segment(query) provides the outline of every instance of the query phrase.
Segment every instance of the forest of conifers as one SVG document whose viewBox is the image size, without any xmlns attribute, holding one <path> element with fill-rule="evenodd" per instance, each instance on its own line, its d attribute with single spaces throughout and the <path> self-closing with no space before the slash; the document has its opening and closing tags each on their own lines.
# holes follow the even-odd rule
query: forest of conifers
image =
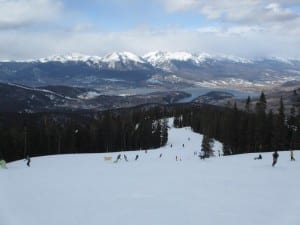
<svg viewBox="0 0 300 225">
<path fill-rule="evenodd" d="M 145 105 L 132 108 L 110 110 L 101 112 L 97 112 L 39 113 L 28 114 L 24 113 L 0 113 L 0 158 L 10 161 L 21 159 L 27 155 L 36 156 L 55 154 L 108 152 L 157 148 L 166 144 L 168 139 L 167 128 L 168 124 L 166 118 L 175 117 L 174 123 L 175 127 L 191 126 L 193 130 L 224 143 L 224 154 L 232 154 L 289 149 L 300 149 L 300 117 L 299 110 L 294 106 L 289 113 L 285 113 L 284 106 L 281 100 L 278 110 L 266 112 L 267 103 L 263 94 L 255 105 L 245 101 L 245 109 L 238 109 L 235 104 L 231 107 L 219 107 L 210 105 L 189 103 L 169 105 Z"/>
</svg>

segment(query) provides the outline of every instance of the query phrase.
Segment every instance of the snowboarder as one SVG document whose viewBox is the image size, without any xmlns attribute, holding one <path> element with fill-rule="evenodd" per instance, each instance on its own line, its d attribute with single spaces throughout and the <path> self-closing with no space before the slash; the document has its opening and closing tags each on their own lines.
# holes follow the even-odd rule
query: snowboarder
<svg viewBox="0 0 300 225">
<path fill-rule="evenodd" d="M 27 162 L 26 164 L 29 168 L 30 166 L 31 160 L 28 154 L 26 158 Z"/>
<path fill-rule="evenodd" d="M 295 161 L 293 149 L 292 151 L 291 149 L 290 153 L 291 161 Z"/>
<path fill-rule="evenodd" d="M 135 160 L 138 160 L 139 156 L 140 155 L 136 155 Z"/>
<path fill-rule="evenodd" d="M 170 146 L 172 149 L 172 144 Z"/>
<path fill-rule="evenodd" d="M 182 144 L 183 149 L 184 148 L 184 144 Z"/>
<path fill-rule="evenodd" d="M 127 157 L 124 153 L 124 157 L 125 161 L 128 161 Z"/>
<path fill-rule="evenodd" d="M 254 158 L 254 160 L 258 160 L 262 159 L 262 155 L 260 153 L 259 156 Z"/>
<path fill-rule="evenodd" d="M 160 159 L 162 156 L 162 152 L 159 156 Z"/>
<path fill-rule="evenodd" d="M 278 152 L 276 151 L 275 151 L 272 156 L 273 156 L 273 161 L 272 166 L 274 167 L 277 162 L 277 160 L 279 156 Z"/>
</svg>

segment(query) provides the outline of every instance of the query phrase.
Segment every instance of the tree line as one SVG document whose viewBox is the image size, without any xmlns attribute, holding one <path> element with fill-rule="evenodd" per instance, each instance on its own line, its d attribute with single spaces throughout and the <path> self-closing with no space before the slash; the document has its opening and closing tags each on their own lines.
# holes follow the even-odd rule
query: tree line
<svg viewBox="0 0 300 225">
<path fill-rule="evenodd" d="M 279 150 L 300 148 L 300 118 L 299 107 L 292 106 L 289 113 L 286 113 L 282 98 L 280 98 L 278 109 L 274 112 L 271 108 L 267 113 L 267 101 L 264 93 L 262 92 L 258 100 L 254 105 L 251 101 L 250 97 L 246 100 L 244 109 L 238 109 L 235 103 L 232 107 L 221 108 L 209 106 L 195 106 L 190 110 L 183 109 L 182 114 L 175 119 L 176 126 L 191 126 L 194 131 L 203 134 L 209 138 L 213 138 L 223 143 L 223 148 L 224 154 L 235 154 Z"/>
<path fill-rule="evenodd" d="M 7 161 L 11 161 L 24 158 L 26 155 L 37 156 L 56 154 L 81 153 L 90 153 L 120 151 L 135 150 L 155 148 L 166 144 L 168 136 L 167 133 L 167 120 L 159 117 L 156 112 L 160 107 L 152 109 L 134 109 L 114 110 L 96 113 L 88 113 L 84 112 L 74 113 L 49 113 L 23 114 L 14 113 L 0 114 L 0 158 L 3 158 Z"/>
<path fill-rule="evenodd" d="M 0 113 L 0 158 L 10 161 L 24 158 L 26 155 L 37 156 L 55 154 L 108 152 L 147 149 L 157 148 L 166 144 L 168 140 L 168 123 L 166 118 L 173 117 L 175 127 L 191 126 L 194 131 L 205 135 L 205 142 L 202 147 L 207 146 L 211 139 L 215 139 L 223 143 L 224 154 L 235 154 L 300 148 L 300 119 L 299 108 L 293 106 L 287 115 L 282 99 L 280 100 L 278 109 L 274 113 L 271 109 L 267 112 L 267 101 L 263 92 L 258 100 L 254 105 L 249 97 L 246 101 L 244 109 L 238 109 L 235 103 L 232 107 L 221 107 L 196 103 L 186 103 L 170 105 L 147 105 L 124 109 L 118 109 L 99 112 L 42 113 L 27 114 L 23 113 Z"/>
</svg>

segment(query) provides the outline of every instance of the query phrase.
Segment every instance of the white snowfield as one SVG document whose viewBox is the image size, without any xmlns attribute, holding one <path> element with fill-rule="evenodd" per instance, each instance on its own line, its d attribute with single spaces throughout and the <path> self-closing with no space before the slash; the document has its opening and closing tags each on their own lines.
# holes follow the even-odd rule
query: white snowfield
<svg viewBox="0 0 300 225">
<path fill-rule="evenodd" d="M 202 225 L 300 225 L 300 199 L 299 194 L 300 180 L 299 151 L 294 151 L 296 160 L 292 163 L 289 158 L 289 152 L 280 152 L 278 163 L 273 169 L 272 165 L 272 153 L 262 153 L 263 159 L 259 160 L 252 159 L 258 154 L 248 154 L 222 157 L 218 156 L 203 160 L 194 155 L 194 151 L 200 151 L 202 136 L 192 132 L 190 128 L 177 129 L 172 127 L 169 131 L 168 145 L 156 150 L 129 152 L 122 152 L 122 158 L 117 164 L 110 161 L 105 161 L 103 157 L 112 157 L 114 161 L 119 153 L 63 155 L 31 158 L 31 167 L 27 167 L 25 160 L 18 161 L 7 164 L 8 169 L 0 169 L 0 225 Z M 215 143 L 216 154 L 222 148 L 220 143 Z M 124 161 L 123 153 L 128 156 L 128 162 Z M 138 153 L 139 159 L 135 162 L 134 158 Z"/>
</svg>

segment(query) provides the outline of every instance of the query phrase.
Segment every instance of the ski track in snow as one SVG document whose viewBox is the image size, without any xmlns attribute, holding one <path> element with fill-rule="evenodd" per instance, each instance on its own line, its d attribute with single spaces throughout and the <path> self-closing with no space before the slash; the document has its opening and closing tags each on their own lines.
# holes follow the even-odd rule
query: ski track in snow
<svg viewBox="0 0 300 225">
<path fill-rule="evenodd" d="M 26 162 L 22 160 L 6 164 L 9 169 L 0 169 L 0 200 L 0 225 L 155 225 L 296 225 L 300 224 L 299 210 L 300 206 L 299 187 L 300 167 L 298 161 L 289 162 L 289 152 L 279 152 L 280 156 L 277 164 L 274 169 L 271 165 L 272 153 L 262 153 L 263 160 L 252 160 L 258 154 L 249 154 L 221 157 L 213 157 L 202 161 L 194 155 L 194 151 L 200 151 L 202 136 L 192 132 L 190 128 L 175 128 L 171 127 L 169 131 L 169 140 L 167 146 L 154 150 L 126 152 L 122 153 L 122 160 L 117 163 L 103 160 L 104 156 L 112 156 L 114 160 L 119 153 L 86 154 L 49 156 L 32 158 L 31 167 L 26 167 Z M 218 150 L 222 148 L 220 143 L 215 143 L 214 150 Z M 127 155 L 129 161 L 125 162 L 123 158 L 123 154 Z M 296 161 L 300 152 L 295 150 Z M 134 161 L 135 154 L 139 154 L 139 159 Z M 182 161 L 175 161 L 176 154 Z M 162 153 L 162 158 L 158 157 Z"/>
</svg>

